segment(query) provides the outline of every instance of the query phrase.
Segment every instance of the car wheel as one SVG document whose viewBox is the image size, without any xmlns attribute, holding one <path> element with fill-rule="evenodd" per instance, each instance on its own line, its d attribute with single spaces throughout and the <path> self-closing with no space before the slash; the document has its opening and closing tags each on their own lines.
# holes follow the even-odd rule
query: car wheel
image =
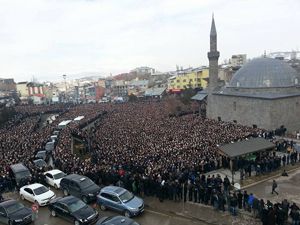
<svg viewBox="0 0 300 225">
<path fill-rule="evenodd" d="M 124 216 L 128 218 L 132 217 L 131 216 L 130 212 L 127 210 L 124 212 Z"/>
<path fill-rule="evenodd" d="M 106 207 L 105 206 L 101 204 L 100 207 L 101 210 L 104 211 L 106 210 Z"/>
<path fill-rule="evenodd" d="M 76 220 L 74 221 L 74 225 L 80 225 L 80 222 Z"/>
<path fill-rule="evenodd" d="M 66 197 L 67 196 L 69 195 L 68 191 L 69 190 L 65 189 L 64 188 L 63 193 Z"/>
<path fill-rule="evenodd" d="M 20 196 L 23 201 L 25 200 L 25 199 L 23 195 Z"/>
<path fill-rule="evenodd" d="M 51 216 L 56 217 L 56 211 L 55 210 L 51 210 Z"/>
<path fill-rule="evenodd" d="M 83 202 L 87 204 L 88 202 L 88 200 L 86 196 L 83 196 L 82 198 Z"/>
</svg>

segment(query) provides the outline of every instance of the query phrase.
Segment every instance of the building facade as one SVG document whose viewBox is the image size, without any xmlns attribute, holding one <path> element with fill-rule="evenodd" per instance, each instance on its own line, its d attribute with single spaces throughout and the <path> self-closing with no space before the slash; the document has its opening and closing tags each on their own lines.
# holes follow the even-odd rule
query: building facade
<svg viewBox="0 0 300 225">
<path fill-rule="evenodd" d="M 178 90 L 183 90 L 189 88 L 194 88 L 192 89 L 201 88 L 205 88 L 207 85 L 207 80 L 209 76 L 209 72 L 208 68 L 197 68 L 195 69 L 190 69 L 190 71 L 186 72 L 180 72 L 179 70 L 179 74 L 171 77 L 168 80 L 168 91 L 170 92 Z"/>
<path fill-rule="evenodd" d="M 282 126 L 286 127 L 289 132 L 300 131 L 300 122 L 299 118 L 300 112 L 300 76 L 295 70 L 282 60 L 267 58 L 258 58 L 252 60 L 239 69 L 233 76 L 228 85 L 219 88 L 214 82 L 209 84 L 207 112 L 207 117 L 220 120 L 234 122 L 244 125 L 253 126 L 270 130 L 274 130 Z M 208 54 L 210 61 L 216 59 L 209 57 L 215 54 Z M 215 46 L 215 40 L 211 40 L 211 45 Z M 215 63 L 210 63 L 210 67 L 216 67 Z M 210 68 L 210 71 L 215 71 L 216 68 Z M 211 29 L 214 29 L 214 21 Z M 210 77 L 209 81 L 214 80 Z M 209 74 L 215 76 L 216 74 Z"/>
<path fill-rule="evenodd" d="M 239 68 L 244 65 L 247 61 L 247 55 L 245 54 L 239 54 L 235 55 L 232 55 L 231 60 L 231 66 L 234 68 Z"/>
</svg>

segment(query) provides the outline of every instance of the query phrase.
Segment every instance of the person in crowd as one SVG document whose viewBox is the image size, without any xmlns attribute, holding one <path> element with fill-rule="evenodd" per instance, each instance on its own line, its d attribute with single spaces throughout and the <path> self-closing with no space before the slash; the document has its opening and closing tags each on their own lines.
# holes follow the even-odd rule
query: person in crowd
<svg viewBox="0 0 300 225">
<path fill-rule="evenodd" d="M 272 194 L 275 193 L 278 195 L 278 191 L 277 193 L 276 189 L 278 186 L 276 181 L 274 180 L 273 179 L 272 188 L 272 193 L 271 191 Z"/>
<path fill-rule="evenodd" d="M 284 170 L 281 175 L 284 176 L 288 176 L 288 174 L 285 169 Z"/>
</svg>

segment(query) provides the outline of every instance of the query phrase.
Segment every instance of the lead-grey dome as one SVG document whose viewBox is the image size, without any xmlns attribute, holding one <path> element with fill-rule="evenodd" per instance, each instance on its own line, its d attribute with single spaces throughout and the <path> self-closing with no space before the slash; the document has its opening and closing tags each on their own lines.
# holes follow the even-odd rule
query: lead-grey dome
<svg viewBox="0 0 300 225">
<path fill-rule="evenodd" d="M 300 80 L 299 76 L 295 70 L 282 60 L 267 58 L 258 58 L 252 60 L 246 64 L 240 69 L 234 75 L 230 82 L 229 87 L 250 88 L 275 87 L 289 87 L 299 85 Z"/>
</svg>

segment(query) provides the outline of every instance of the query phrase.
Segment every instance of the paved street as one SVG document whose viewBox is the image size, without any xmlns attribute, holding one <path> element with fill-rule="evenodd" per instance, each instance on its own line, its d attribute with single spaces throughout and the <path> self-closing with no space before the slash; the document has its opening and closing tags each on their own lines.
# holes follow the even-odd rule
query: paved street
<svg viewBox="0 0 300 225">
<path fill-rule="evenodd" d="M 290 173 L 288 177 L 279 177 L 275 178 L 276 181 L 278 185 L 277 191 L 280 195 L 272 194 L 271 195 L 272 185 L 272 179 L 258 184 L 254 186 L 247 188 L 247 189 L 249 193 L 253 193 L 260 198 L 263 198 L 267 200 L 271 200 L 273 202 L 280 202 L 284 199 L 286 199 L 291 202 L 295 202 L 296 204 L 300 205 L 300 195 L 299 197 L 300 189 L 300 169 Z"/>
<path fill-rule="evenodd" d="M 146 208 L 145 212 L 139 216 L 133 219 L 138 222 L 142 225 L 157 225 L 155 224 L 164 225 L 184 225 L 188 224 L 199 225 L 206 225 L 207 223 L 199 221 L 199 220 L 182 216 L 178 216 L 178 215 L 161 212 L 158 210 L 148 209 Z M 36 225 L 63 225 L 72 224 L 60 218 L 51 216 L 47 207 L 40 207 L 37 220 L 33 223 Z M 19 197 L 18 193 L 10 193 L 4 196 L 7 197 L 16 199 L 24 203 L 26 206 L 31 207 L 32 203 L 26 201 L 22 201 Z M 110 216 L 119 215 L 118 213 L 108 210 L 102 211 L 98 208 L 101 217 L 106 216 Z M 54 190 L 57 196 L 62 196 L 62 192 Z"/>
<path fill-rule="evenodd" d="M 213 210 L 212 208 L 200 204 L 188 203 L 184 205 L 181 203 L 175 203 L 172 201 L 165 201 L 161 204 L 157 198 L 152 198 L 148 197 L 145 204 L 151 207 L 146 206 L 145 212 L 140 216 L 133 218 L 142 225 L 181 225 L 192 224 L 196 225 L 219 224 L 243 224 L 247 225 L 254 224 L 260 224 L 260 222 L 248 216 L 242 215 L 236 218 L 231 217 L 228 212 L 225 213 Z M 293 201 L 300 205 L 300 197 L 298 194 L 300 191 L 300 169 L 296 170 L 296 171 L 289 173 L 289 177 L 277 177 L 276 180 L 278 184 L 278 189 L 279 195 L 271 194 L 272 179 L 255 185 L 246 189 L 250 193 L 254 193 L 257 197 L 266 199 L 276 202 L 280 202 L 285 198 L 291 202 Z M 72 224 L 60 218 L 55 218 L 51 217 L 47 207 L 40 207 L 38 218 L 34 224 L 39 225 L 59 225 Z M 118 215 L 117 213 L 108 210 L 104 211 L 98 210 L 101 216 L 109 216 Z M 4 196 L 7 197 L 20 200 L 18 193 L 10 193 Z M 26 201 L 22 202 L 30 208 L 32 204 Z M 54 190 L 58 196 L 62 196 L 62 192 Z"/>
</svg>

